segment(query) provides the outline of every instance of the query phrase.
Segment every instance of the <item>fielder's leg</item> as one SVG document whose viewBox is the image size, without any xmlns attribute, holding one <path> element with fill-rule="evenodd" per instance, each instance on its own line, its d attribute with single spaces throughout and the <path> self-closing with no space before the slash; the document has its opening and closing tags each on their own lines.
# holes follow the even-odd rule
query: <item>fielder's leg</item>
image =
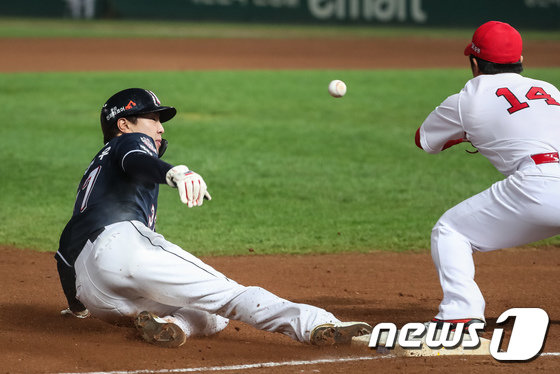
<svg viewBox="0 0 560 374">
<path fill-rule="evenodd" d="M 522 245 L 556 235 L 560 233 L 560 178 L 543 176 L 541 169 L 549 166 L 541 166 L 517 172 L 504 180 L 497 182 L 486 190 L 462 202 L 445 213 L 432 230 L 432 256 L 437 269 L 444 295 L 437 318 L 442 320 L 468 318 L 484 319 L 484 299 L 474 280 L 474 265 L 472 254 L 475 250 L 483 252 Z M 559 170 L 558 165 L 553 164 L 554 170 Z"/>
</svg>

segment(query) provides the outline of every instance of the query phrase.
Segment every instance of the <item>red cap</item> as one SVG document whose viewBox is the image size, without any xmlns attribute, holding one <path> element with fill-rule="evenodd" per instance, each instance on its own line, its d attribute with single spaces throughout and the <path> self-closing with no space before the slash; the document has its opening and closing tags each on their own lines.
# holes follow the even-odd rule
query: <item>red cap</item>
<svg viewBox="0 0 560 374">
<path fill-rule="evenodd" d="M 522 52 L 522 38 L 518 31 L 510 25 L 506 23 L 495 21 L 489 21 L 480 26 L 475 32 L 473 36 L 472 41 L 465 49 L 464 54 L 467 56 L 471 54 L 484 60 L 501 64 L 506 64 L 515 63 L 520 60 Z"/>
</svg>

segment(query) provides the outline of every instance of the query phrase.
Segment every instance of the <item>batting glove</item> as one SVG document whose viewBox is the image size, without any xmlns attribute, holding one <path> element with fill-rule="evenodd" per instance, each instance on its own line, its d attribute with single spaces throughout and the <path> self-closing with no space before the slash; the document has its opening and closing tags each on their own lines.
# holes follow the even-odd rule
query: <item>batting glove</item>
<svg viewBox="0 0 560 374">
<path fill-rule="evenodd" d="M 203 199 L 211 200 L 211 197 L 207 190 L 206 184 L 201 176 L 194 172 L 189 170 L 187 166 L 183 165 L 179 165 L 172 168 L 167 172 L 166 177 L 167 184 L 178 189 L 181 201 L 190 208 L 194 206 L 201 206 L 203 203 Z"/>
</svg>

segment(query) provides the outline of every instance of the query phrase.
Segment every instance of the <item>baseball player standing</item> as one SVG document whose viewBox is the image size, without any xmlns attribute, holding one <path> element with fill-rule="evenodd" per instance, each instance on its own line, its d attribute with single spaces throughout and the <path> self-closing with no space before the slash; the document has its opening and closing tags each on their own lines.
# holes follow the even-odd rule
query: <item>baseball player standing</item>
<svg viewBox="0 0 560 374">
<path fill-rule="evenodd" d="M 84 318 L 90 315 L 111 322 L 126 317 L 134 318 L 136 327 L 146 341 L 164 347 L 177 347 L 183 344 L 189 336 L 207 336 L 223 330 L 231 319 L 240 320 L 262 330 L 283 333 L 298 341 L 319 345 L 348 344 L 352 337 L 369 333 L 372 327 L 362 322 L 341 322 L 333 314 L 314 306 L 292 303 L 258 287 L 245 287 L 228 278 L 155 232 L 157 201 L 160 183 L 178 189 L 181 201 L 189 207 L 200 207 L 205 199 L 211 199 L 203 178 L 183 165 L 173 166 L 160 159 L 167 147 L 162 124 L 175 116 L 176 108 L 161 105 L 154 92 L 133 87 L 119 92 L 108 99 L 101 111 L 101 125 L 105 144 L 90 163 L 79 184 L 72 217 L 62 232 L 58 251 L 55 256 L 62 287 L 69 305 L 62 313 Z"/>
<path fill-rule="evenodd" d="M 560 234 L 560 91 L 550 83 L 521 76 L 522 68 L 522 39 L 518 31 L 506 23 L 491 21 L 479 26 L 464 53 L 470 60 L 473 77 L 460 92 L 447 98 L 428 116 L 416 133 L 416 144 L 428 153 L 437 153 L 455 144 L 468 141 L 506 177 L 486 190 L 464 201 L 447 211 L 434 226 L 431 236 L 431 251 L 443 291 L 443 298 L 437 315 L 432 321 L 442 325 L 444 321 L 452 324 L 485 322 L 485 301 L 474 279 L 475 270 L 472 255 L 473 251 L 485 252 L 525 244 Z"/>
</svg>

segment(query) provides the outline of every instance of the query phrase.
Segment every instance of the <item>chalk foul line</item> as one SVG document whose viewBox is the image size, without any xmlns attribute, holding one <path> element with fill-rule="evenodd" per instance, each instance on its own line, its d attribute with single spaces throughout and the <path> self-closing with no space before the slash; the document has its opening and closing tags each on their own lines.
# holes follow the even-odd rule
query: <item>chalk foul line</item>
<svg viewBox="0 0 560 374">
<path fill-rule="evenodd" d="M 201 372 L 230 371 L 288 366 L 299 366 L 321 364 L 366 361 L 391 358 L 395 358 L 395 355 L 389 354 L 387 355 L 365 356 L 341 358 L 322 359 L 314 360 L 289 361 L 279 362 L 264 362 L 260 363 L 236 365 L 189 368 L 170 369 L 150 370 L 144 369 L 140 370 L 124 371 L 83 372 L 65 373 L 58 374 L 152 374 L 178 373 Z M 560 352 L 543 352 L 539 357 L 545 356 L 552 357 L 560 357 Z"/>
<path fill-rule="evenodd" d="M 286 366 L 298 366 L 319 364 L 338 363 L 365 361 L 389 358 L 394 358 L 394 355 L 382 355 L 380 356 L 366 356 L 341 358 L 296 361 L 274 362 L 266 362 L 250 364 L 235 365 L 191 368 L 173 369 L 147 370 L 119 371 L 90 372 L 76 373 L 59 373 L 62 374 L 143 374 L 154 373 L 158 374 L 165 373 L 180 373 L 213 371 L 242 370 L 260 368 L 268 368 Z"/>
</svg>

